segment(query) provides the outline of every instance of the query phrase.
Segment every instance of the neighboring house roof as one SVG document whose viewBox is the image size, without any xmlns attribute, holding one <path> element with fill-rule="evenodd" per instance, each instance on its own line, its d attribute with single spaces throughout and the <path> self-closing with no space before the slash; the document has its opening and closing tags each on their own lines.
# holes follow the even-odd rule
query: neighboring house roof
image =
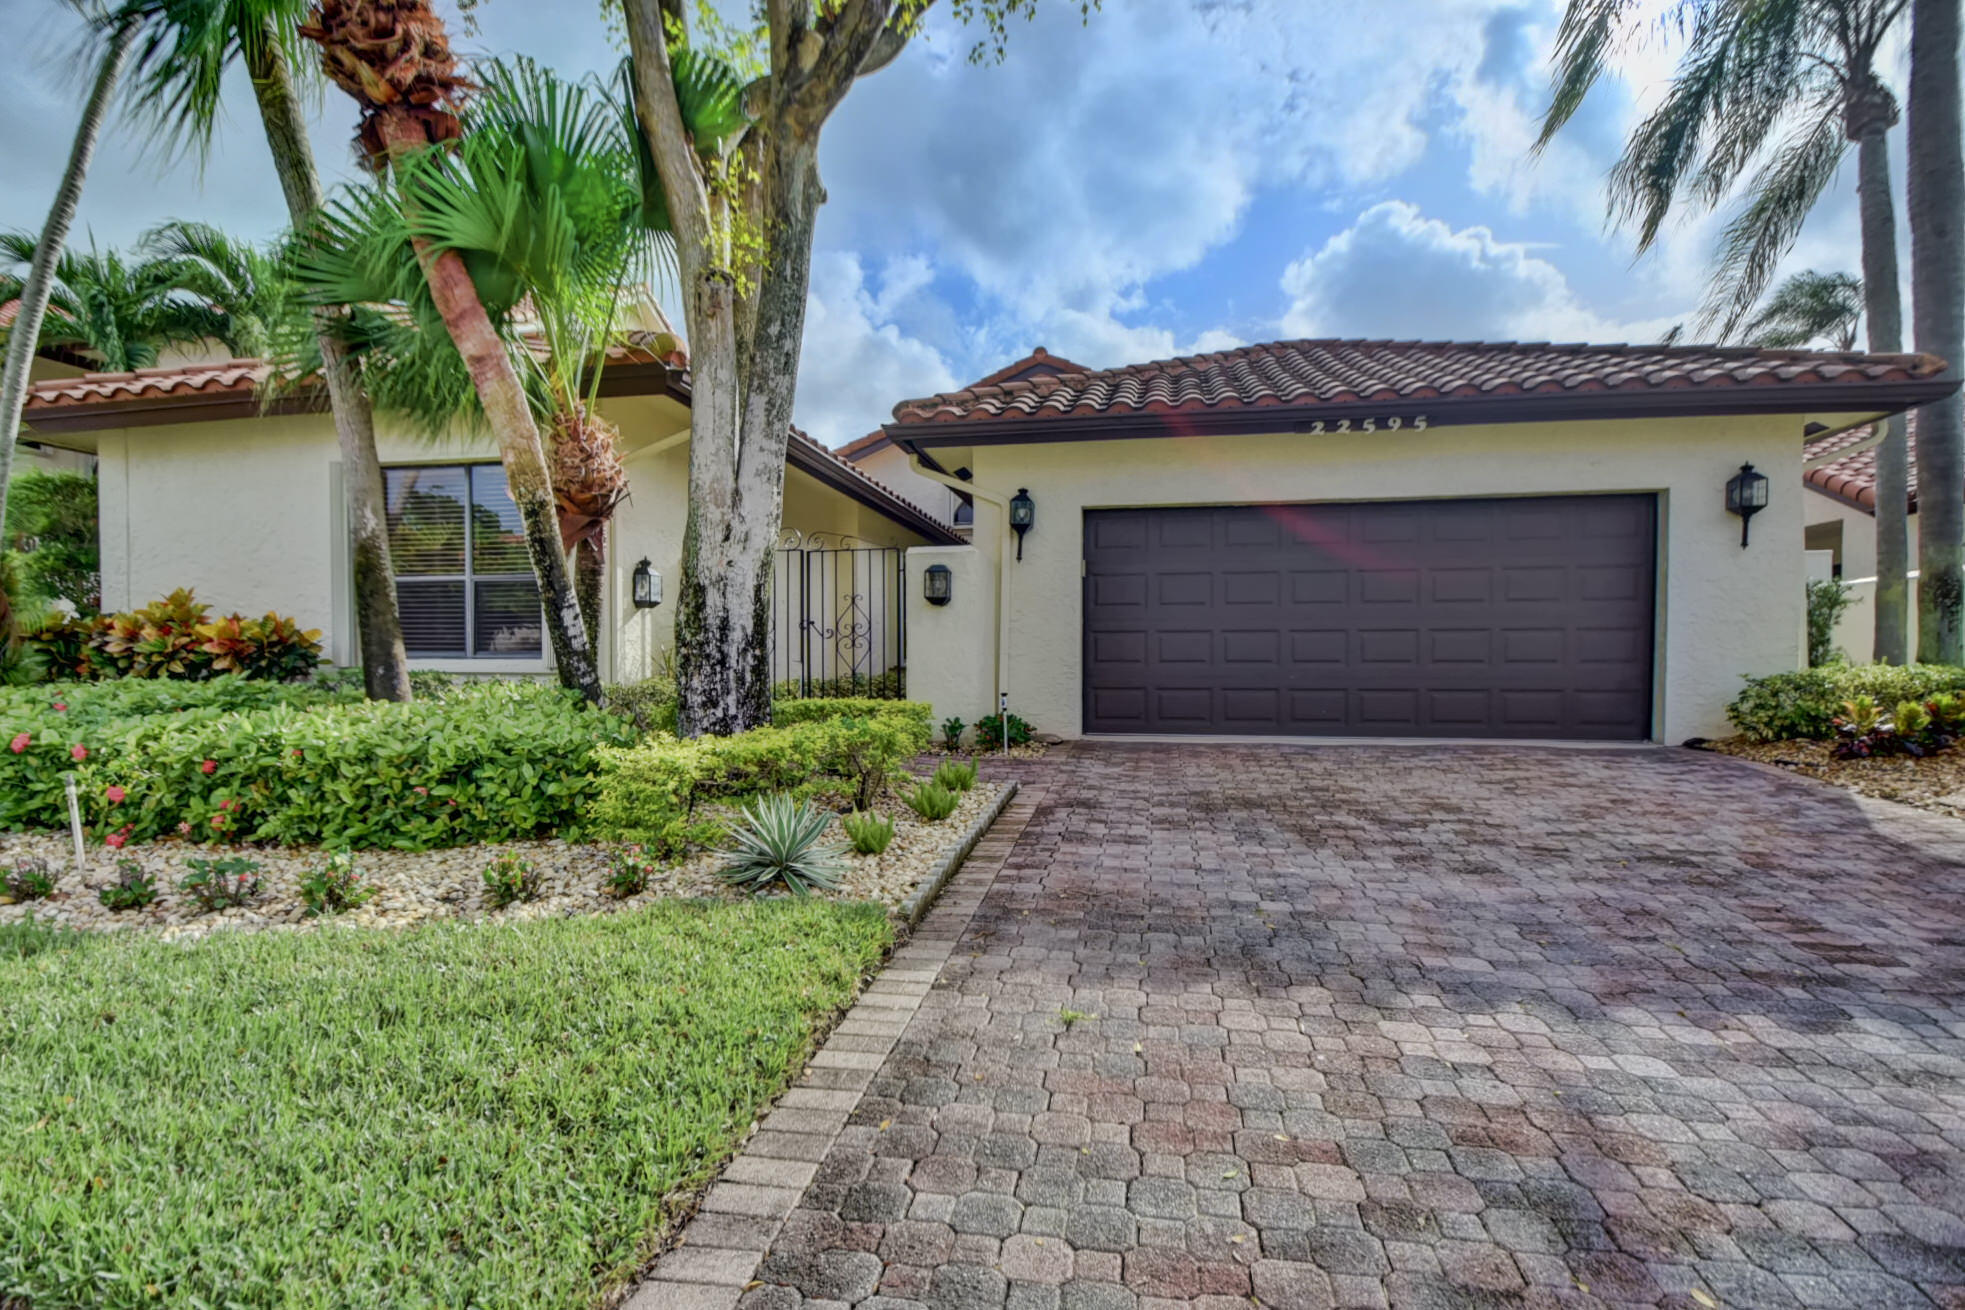
<svg viewBox="0 0 1965 1310">
<path fill-rule="evenodd" d="M 238 359 L 124 373 L 95 373 L 34 383 L 29 387 L 23 418 L 39 434 L 250 417 L 317 410 L 325 401 L 318 387 L 308 387 L 267 407 L 258 390 L 269 370 L 262 360 Z M 959 544 L 962 540 L 954 528 L 902 497 L 794 427 L 786 462 L 937 544 Z M 688 371 L 669 362 L 681 356 L 670 350 L 659 356 L 648 347 L 658 344 L 655 334 L 633 334 L 629 345 L 612 351 L 601 389 L 602 395 L 667 394 L 688 405 L 690 397 Z"/>
<path fill-rule="evenodd" d="M 1311 423 L 1425 415 L 1429 425 L 1623 417 L 1777 413 L 1895 412 L 1950 393 L 1958 384 L 1941 376 L 1947 366 L 1936 357 L 1722 347 L 1300 339 L 1105 370 L 1066 372 L 988 383 L 897 405 L 885 435 L 911 446 L 1311 430 Z"/>
<path fill-rule="evenodd" d="M 1876 471 L 1877 453 L 1874 427 L 1866 426 L 1815 438 L 1804 447 L 1805 486 L 1873 515 L 1876 508 Z M 1912 416 L 1907 436 L 1908 492 L 1908 512 L 1917 512 L 1917 467 L 1914 434 L 1916 418 Z"/>
<path fill-rule="evenodd" d="M 1016 381 L 1025 381 L 1041 375 L 1055 376 L 1067 373 L 1089 373 L 1086 368 L 1060 356 L 1053 355 L 1040 345 L 1023 357 L 970 384 L 969 390 Z M 894 441 L 885 430 L 877 430 L 838 448 L 838 454 L 850 460 L 855 460 L 891 445 Z"/>
</svg>

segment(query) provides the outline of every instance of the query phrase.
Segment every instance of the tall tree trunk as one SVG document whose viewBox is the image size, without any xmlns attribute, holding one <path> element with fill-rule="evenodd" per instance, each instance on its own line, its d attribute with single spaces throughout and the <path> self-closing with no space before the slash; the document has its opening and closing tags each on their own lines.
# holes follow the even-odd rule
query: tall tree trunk
<svg viewBox="0 0 1965 1310">
<path fill-rule="evenodd" d="M 137 22 L 127 17 L 115 22 L 72 142 L 67 165 L 39 239 L 11 329 L 0 377 L 0 521 L 4 521 L 6 499 L 30 374 L 58 262 L 75 215 L 104 118 L 137 33 Z"/>
<path fill-rule="evenodd" d="M 1908 135 L 1908 209 L 1912 240 L 1913 318 L 1916 349 L 1948 360 L 1948 378 L 1961 377 L 1961 351 L 1965 351 L 1965 266 L 1961 266 L 1961 211 L 1965 211 L 1965 158 L 1962 154 L 1959 58 L 1960 0 L 1913 0 Z M 1927 663 L 1965 663 L 1965 622 L 1960 619 L 1965 567 L 1965 402 L 1957 392 L 1920 410 L 1917 421 L 1920 497 L 1919 658 Z"/>
<path fill-rule="evenodd" d="M 488 316 L 461 256 L 453 250 L 438 251 L 419 238 L 414 245 L 435 305 L 467 369 L 491 430 L 497 436 L 509 490 L 520 514 L 561 681 L 597 705 L 603 703 L 603 692 L 564 554 L 545 450 L 523 384 Z M 423 126 L 386 112 L 375 120 L 392 159 L 429 146 Z"/>
<path fill-rule="evenodd" d="M 353 585 L 365 689 L 369 699 L 406 702 L 412 695 L 388 540 L 384 483 L 375 445 L 372 405 L 350 361 L 331 330 L 331 310 L 316 310 L 319 347 L 344 470 L 352 541 Z M 259 33 L 243 33 L 248 68 L 267 140 L 294 228 L 300 230 L 321 207 L 322 193 L 300 103 L 287 64 L 269 23 Z"/>
<path fill-rule="evenodd" d="M 1873 352 L 1894 353 L 1902 349 L 1902 313 L 1896 244 L 1897 236 L 1888 159 L 1887 133 L 1892 115 L 1871 112 L 1858 135 L 1860 215 L 1867 346 Z M 1905 420 L 1901 414 L 1889 418 L 1877 455 L 1875 530 L 1876 534 L 1877 576 L 1874 610 L 1874 659 L 1894 665 L 1907 662 L 1908 476 Z"/>
<path fill-rule="evenodd" d="M 581 538 L 574 549 L 574 567 L 575 589 L 584 629 L 591 649 L 598 653 L 600 643 L 600 626 L 602 615 L 602 595 L 605 578 L 605 560 L 601 540 L 598 534 Z"/>
</svg>

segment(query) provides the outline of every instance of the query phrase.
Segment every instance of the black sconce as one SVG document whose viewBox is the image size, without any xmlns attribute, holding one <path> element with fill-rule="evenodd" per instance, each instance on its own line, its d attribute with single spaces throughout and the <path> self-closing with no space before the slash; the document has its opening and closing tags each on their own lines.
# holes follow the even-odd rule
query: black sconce
<svg viewBox="0 0 1965 1310">
<path fill-rule="evenodd" d="M 1009 524 L 1017 538 L 1017 559 L 1021 561 L 1024 535 L 1034 523 L 1034 503 L 1026 488 L 1021 488 L 1009 503 Z"/>
<path fill-rule="evenodd" d="M 947 565 L 934 564 L 927 567 L 923 574 L 924 597 L 929 603 L 939 606 L 947 605 L 952 597 L 952 571 Z"/>
<path fill-rule="evenodd" d="M 638 609 L 652 608 L 661 604 L 661 576 L 653 571 L 649 560 L 643 557 L 632 572 L 632 597 L 634 607 Z"/>
<path fill-rule="evenodd" d="M 1768 505 L 1769 481 L 1767 476 L 1756 471 L 1750 463 L 1743 463 L 1739 471 L 1726 483 L 1726 507 L 1729 512 L 1739 515 L 1742 520 L 1742 548 L 1748 546 L 1748 530 L 1751 517 Z"/>
</svg>

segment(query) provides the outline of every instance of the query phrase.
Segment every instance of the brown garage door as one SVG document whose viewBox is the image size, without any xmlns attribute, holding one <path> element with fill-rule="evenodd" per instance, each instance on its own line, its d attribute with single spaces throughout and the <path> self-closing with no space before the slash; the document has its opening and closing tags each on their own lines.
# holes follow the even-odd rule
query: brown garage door
<svg viewBox="0 0 1965 1310">
<path fill-rule="evenodd" d="M 1085 730 L 1089 732 L 1641 739 L 1649 736 L 1656 507 L 1651 496 L 1576 497 L 1087 511 L 1085 526 Z"/>
</svg>

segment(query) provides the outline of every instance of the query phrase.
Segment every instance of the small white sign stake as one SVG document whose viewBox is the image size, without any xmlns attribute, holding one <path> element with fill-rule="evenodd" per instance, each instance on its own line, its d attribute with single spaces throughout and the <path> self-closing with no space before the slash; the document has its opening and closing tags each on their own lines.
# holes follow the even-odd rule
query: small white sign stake
<svg viewBox="0 0 1965 1310">
<path fill-rule="evenodd" d="M 74 848 L 74 866 L 79 873 L 85 866 L 85 855 L 83 831 L 76 775 L 68 771 L 64 776 L 67 803 Z"/>
<path fill-rule="evenodd" d="M 1001 744 L 1003 756 L 1007 757 L 1009 753 L 1008 702 L 1007 691 L 999 691 L 999 726 L 1001 734 Z"/>
</svg>

